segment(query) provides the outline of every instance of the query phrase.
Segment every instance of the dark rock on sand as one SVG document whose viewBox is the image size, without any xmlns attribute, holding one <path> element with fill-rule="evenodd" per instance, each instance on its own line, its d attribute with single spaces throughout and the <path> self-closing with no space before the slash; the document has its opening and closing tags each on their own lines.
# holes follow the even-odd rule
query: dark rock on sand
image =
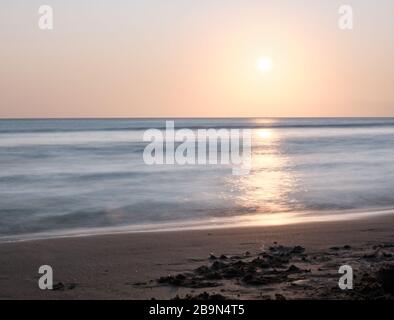
<svg viewBox="0 0 394 320">
<path fill-rule="evenodd" d="M 78 286 L 74 283 L 66 284 L 66 285 L 61 282 L 57 282 L 59 283 L 54 284 L 52 290 L 57 291 L 72 290 Z"/>
<path fill-rule="evenodd" d="M 52 290 L 56 291 L 65 290 L 65 286 L 62 282 L 58 282 L 60 283 L 57 283 L 53 285 L 53 289 Z"/>
<path fill-rule="evenodd" d="M 161 284 L 166 284 L 174 286 L 182 287 L 197 288 L 202 288 L 215 287 L 220 286 L 220 283 L 208 281 L 206 281 L 203 279 L 196 277 L 186 277 L 186 276 L 182 274 L 177 274 L 179 275 L 173 276 L 162 277 L 157 281 Z"/>
<path fill-rule="evenodd" d="M 210 294 L 206 292 L 203 292 L 203 293 L 196 295 L 187 294 L 184 298 L 182 298 L 177 295 L 173 300 L 209 300 L 213 301 L 220 300 L 226 300 L 228 299 L 224 296 L 220 294 Z"/>
<path fill-rule="evenodd" d="M 285 271 L 289 274 L 303 273 L 310 272 L 310 270 L 305 270 L 301 269 L 294 265 L 292 265 Z"/>
<path fill-rule="evenodd" d="M 325 299 L 392 299 L 394 295 L 394 268 L 393 261 L 394 245 L 387 244 L 372 246 L 367 245 L 359 248 L 354 248 L 348 245 L 335 247 L 308 255 L 302 246 L 288 247 L 280 245 L 271 246 L 267 251 L 254 254 L 249 253 L 238 256 L 228 257 L 224 255 L 210 257 L 211 264 L 200 266 L 191 272 L 187 272 L 172 276 L 163 277 L 158 280 L 159 283 L 173 286 L 193 288 L 211 288 L 221 286 L 225 290 L 227 285 L 232 286 L 230 299 L 239 296 L 239 291 L 232 289 L 240 285 L 246 291 L 255 290 L 254 287 L 272 290 L 279 290 L 280 293 L 273 291 L 275 299 L 279 300 L 300 297 L 301 291 L 304 298 Z M 340 290 L 338 286 L 338 267 L 349 262 L 349 254 L 350 254 L 354 271 L 354 290 Z M 198 295 L 187 295 L 184 299 L 221 300 L 223 296 L 205 292 Z M 257 298 L 262 299 L 262 290 Z"/>
</svg>

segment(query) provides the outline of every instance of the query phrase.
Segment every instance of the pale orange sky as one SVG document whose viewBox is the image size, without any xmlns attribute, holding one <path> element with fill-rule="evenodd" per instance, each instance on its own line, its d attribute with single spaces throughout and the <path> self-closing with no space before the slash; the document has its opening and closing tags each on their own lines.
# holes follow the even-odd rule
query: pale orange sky
<svg viewBox="0 0 394 320">
<path fill-rule="evenodd" d="M 342 1 L 305 0 L 239 1 L 146 0 L 142 1 L 46 1 L 54 10 L 54 31 L 42 31 L 37 28 L 39 0 L 6 0 L 0 15 L 1 56 L 0 63 L 0 118 L 59 117 L 209 117 L 340 116 L 394 116 L 394 61 L 393 20 L 394 2 L 390 0 L 369 1 L 365 0 L 347 1 L 354 9 L 354 31 L 343 31 L 338 28 L 338 9 Z M 271 57 L 273 69 L 264 73 L 257 68 L 259 57 Z"/>
</svg>

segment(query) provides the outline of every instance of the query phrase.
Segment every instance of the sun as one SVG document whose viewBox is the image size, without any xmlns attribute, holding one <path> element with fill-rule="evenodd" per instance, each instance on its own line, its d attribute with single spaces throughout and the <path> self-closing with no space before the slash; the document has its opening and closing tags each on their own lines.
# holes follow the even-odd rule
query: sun
<svg viewBox="0 0 394 320">
<path fill-rule="evenodd" d="M 273 67 L 273 62 L 271 58 L 269 57 L 263 56 L 265 57 L 260 57 L 257 62 L 257 66 L 260 71 L 264 73 L 271 71 Z"/>
<path fill-rule="evenodd" d="M 262 139 L 268 139 L 272 136 L 272 132 L 270 130 L 266 129 L 262 129 L 258 131 L 258 136 Z"/>
</svg>

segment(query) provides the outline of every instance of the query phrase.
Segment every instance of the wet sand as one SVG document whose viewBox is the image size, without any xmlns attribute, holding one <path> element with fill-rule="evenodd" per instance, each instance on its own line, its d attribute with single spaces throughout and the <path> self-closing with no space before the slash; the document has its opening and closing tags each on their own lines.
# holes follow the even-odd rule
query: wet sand
<svg viewBox="0 0 394 320">
<path fill-rule="evenodd" d="M 176 298 L 225 299 L 387 299 L 393 298 L 394 260 L 394 215 L 350 221 L 310 223 L 282 226 L 235 228 L 211 230 L 124 234 L 52 239 L 0 244 L 0 299 L 172 299 Z M 42 265 L 52 265 L 54 273 L 54 290 L 40 290 L 38 286 L 38 268 Z M 343 291 L 338 288 L 339 267 L 345 264 L 352 266 L 355 276 L 353 290 Z"/>
</svg>

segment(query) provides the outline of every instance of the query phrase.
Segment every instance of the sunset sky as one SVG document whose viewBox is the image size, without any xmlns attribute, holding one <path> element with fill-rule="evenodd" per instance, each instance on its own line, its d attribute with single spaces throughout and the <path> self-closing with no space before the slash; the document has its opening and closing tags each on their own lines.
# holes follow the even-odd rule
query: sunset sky
<svg viewBox="0 0 394 320">
<path fill-rule="evenodd" d="M 349 0 L 345 1 L 329 0 L 236 0 L 167 0 L 110 0 L 64 0 L 60 1 L 2 0 L 0 15 L 0 118 L 105 117 L 230 117 L 355 116 L 394 116 L 394 0 Z M 54 12 L 54 31 L 43 31 L 38 28 L 38 7 L 44 4 L 52 5 Z M 339 9 L 340 4 L 352 4 L 354 11 L 354 31 L 345 31 L 338 29 Z"/>
</svg>

